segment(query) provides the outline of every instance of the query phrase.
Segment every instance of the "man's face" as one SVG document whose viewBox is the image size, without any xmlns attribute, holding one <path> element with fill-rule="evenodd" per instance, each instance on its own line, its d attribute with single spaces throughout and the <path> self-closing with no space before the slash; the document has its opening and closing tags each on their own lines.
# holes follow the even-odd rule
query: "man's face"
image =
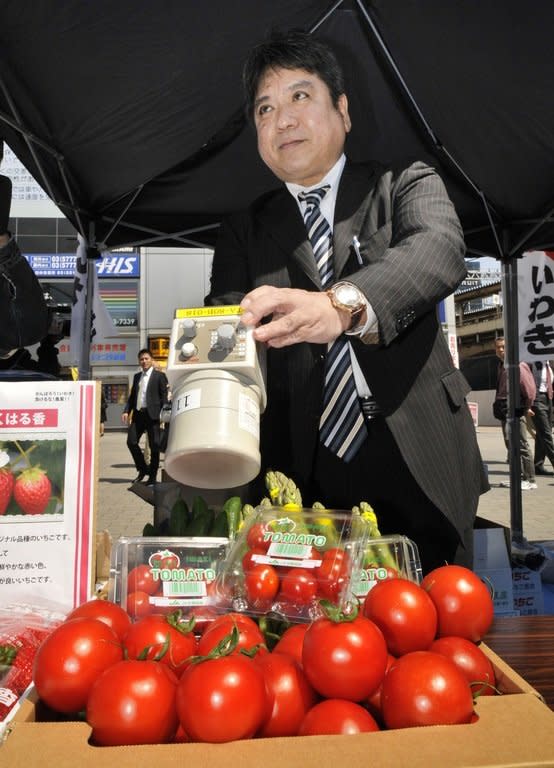
<svg viewBox="0 0 554 768">
<path fill-rule="evenodd" d="M 341 94 L 336 108 L 333 104 L 327 85 L 316 75 L 301 69 L 269 69 L 261 76 L 254 107 L 254 118 L 258 140 L 258 148 L 261 158 L 279 179 L 308 187 L 320 181 L 333 166 L 342 154 L 346 135 L 351 127 L 346 96 Z"/>
<path fill-rule="evenodd" d="M 496 340 L 495 344 L 496 352 L 497 357 L 502 361 L 504 361 L 505 351 L 505 341 L 503 340 Z"/>
<path fill-rule="evenodd" d="M 141 354 L 138 360 L 140 366 L 143 371 L 147 370 L 153 365 L 153 361 L 150 355 L 145 354 Z"/>
</svg>

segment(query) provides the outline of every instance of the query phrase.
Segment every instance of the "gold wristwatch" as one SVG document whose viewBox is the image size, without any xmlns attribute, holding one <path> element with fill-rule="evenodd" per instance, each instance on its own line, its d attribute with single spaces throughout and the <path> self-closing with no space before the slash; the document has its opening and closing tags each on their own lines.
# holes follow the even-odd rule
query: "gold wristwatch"
<svg viewBox="0 0 554 768">
<path fill-rule="evenodd" d="M 340 281 L 335 284 L 329 289 L 326 292 L 333 306 L 337 309 L 347 311 L 350 315 L 350 322 L 347 331 L 350 331 L 360 325 L 360 320 L 367 307 L 367 301 L 365 296 L 354 284 L 344 281 Z"/>
</svg>

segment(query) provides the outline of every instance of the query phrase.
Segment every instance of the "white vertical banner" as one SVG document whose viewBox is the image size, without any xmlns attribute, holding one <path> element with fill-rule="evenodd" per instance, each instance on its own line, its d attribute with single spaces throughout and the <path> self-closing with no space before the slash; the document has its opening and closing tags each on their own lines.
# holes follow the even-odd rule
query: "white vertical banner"
<svg viewBox="0 0 554 768">
<path fill-rule="evenodd" d="M 50 601 L 69 610 L 91 597 L 94 589 L 95 561 L 94 553 L 97 470 L 99 388 L 96 382 L 45 381 L 41 382 L 0 382 L 0 472 L 2 476 L 2 493 L 0 513 L 0 604 Z"/>
<path fill-rule="evenodd" d="M 525 253 L 518 263 L 518 314 L 519 336 L 519 360 L 527 363 L 554 359 L 554 251 L 531 251 Z"/>
<path fill-rule="evenodd" d="M 76 257 L 73 293 L 73 304 L 71 318 L 70 344 L 71 358 L 70 364 L 77 365 L 82 361 L 82 351 L 85 335 L 86 297 L 88 291 L 92 292 L 93 302 L 92 307 L 90 340 L 95 341 L 99 338 L 113 338 L 119 336 L 119 331 L 113 322 L 99 294 L 96 266 L 92 259 L 87 266 L 87 250 L 84 238 L 78 233 L 78 245 Z M 89 287 L 89 274 L 91 278 L 91 283 Z"/>
</svg>

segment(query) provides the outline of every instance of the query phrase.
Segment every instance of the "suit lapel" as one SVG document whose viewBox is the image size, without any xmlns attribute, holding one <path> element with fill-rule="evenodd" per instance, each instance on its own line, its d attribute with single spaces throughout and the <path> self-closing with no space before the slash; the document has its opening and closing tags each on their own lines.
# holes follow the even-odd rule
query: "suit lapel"
<svg viewBox="0 0 554 768">
<path fill-rule="evenodd" d="M 279 248 L 272 256 L 264 254 L 265 269 L 272 267 L 266 263 L 269 258 L 275 259 L 274 267 L 289 268 L 302 283 L 295 287 L 304 287 L 309 290 L 316 288 L 321 290 L 321 283 L 311 246 L 308 240 L 306 229 L 299 208 L 290 193 L 285 188 L 275 195 L 262 211 L 260 217 L 269 235 Z"/>
<path fill-rule="evenodd" d="M 296 203 L 285 187 L 274 194 L 260 211 L 260 218 L 267 232 L 277 246 L 277 251 L 260 255 L 263 260 L 264 274 L 274 274 L 281 269 L 290 268 L 300 282 L 296 287 L 304 287 L 309 290 L 322 288 L 318 270 L 300 211 Z M 359 236 L 369 203 L 370 195 L 375 176 L 374 171 L 366 166 L 352 164 L 347 161 L 340 182 L 337 196 L 333 234 L 335 273 L 335 280 L 339 279 L 350 259 L 349 272 L 355 271 L 357 263 L 353 243 L 353 235 Z"/>
<path fill-rule="evenodd" d="M 355 165 L 347 161 L 340 180 L 335 209 L 335 216 L 333 229 L 335 281 L 341 277 L 349 259 L 351 259 L 349 273 L 359 268 L 353 242 L 354 236 L 361 238 L 362 227 L 368 208 L 375 177 L 375 172 L 367 166 Z"/>
</svg>

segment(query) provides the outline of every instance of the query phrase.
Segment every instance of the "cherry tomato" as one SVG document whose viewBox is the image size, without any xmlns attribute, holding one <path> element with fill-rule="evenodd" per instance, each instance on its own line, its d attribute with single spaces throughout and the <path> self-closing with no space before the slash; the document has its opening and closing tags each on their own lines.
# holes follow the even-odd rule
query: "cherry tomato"
<svg viewBox="0 0 554 768">
<path fill-rule="evenodd" d="M 280 580 L 276 570 L 271 565 L 263 564 L 254 564 L 247 573 L 244 580 L 244 584 L 247 598 L 252 607 L 263 611 L 268 609 L 279 588 Z"/>
<path fill-rule="evenodd" d="M 173 613 L 168 616 L 157 614 L 153 614 L 143 617 L 131 626 L 124 639 L 123 643 L 127 658 L 132 659 L 144 659 L 155 660 L 166 665 L 179 676 L 188 665 L 190 657 L 195 655 L 197 644 L 195 636 L 186 623 L 179 623 L 177 614 Z"/>
<path fill-rule="evenodd" d="M 348 577 L 350 567 L 346 558 L 323 558 L 321 565 L 315 569 L 315 576 L 317 580 L 318 594 L 322 597 L 332 602 L 336 602 L 340 596 L 345 585 Z"/>
<path fill-rule="evenodd" d="M 143 564 L 136 566 L 129 571 L 127 579 L 127 592 L 141 591 L 153 596 L 158 591 L 160 584 L 158 579 L 154 579 L 150 566 Z"/>
<path fill-rule="evenodd" d="M 427 593 L 417 584 L 402 577 L 378 582 L 370 591 L 365 598 L 363 610 L 364 615 L 376 623 L 384 634 L 389 652 L 396 657 L 412 651 L 427 649 L 435 637 L 437 628 L 437 611 Z"/>
<path fill-rule="evenodd" d="M 266 538 L 268 532 L 265 524 L 261 522 L 257 522 L 252 525 L 248 531 L 246 539 L 248 547 L 251 549 L 258 549 L 266 553 L 270 544 L 269 538 Z"/>
<path fill-rule="evenodd" d="M 326 617 L 317 618 L 308 628 L 304 638 L 302 657 L 303 667 L 309 682 L 325 698 L 340 698 L 356 701 L 363 701 L 376 689 L 384 676 L 387 658 L 387 647 L 381 630 L 370 620 L 359 615 L 352 620 L 334 621 Z"/>
<path fill-rule="evenodd" d="M 264 676 L 268 698 L 268 715 L 256 735 L 266 737 L 296 735 L 306 712 L 314 705 L 318 698 L 316 693 L 307 680 L 300 666 L 293 657 L 282 653 L 274 654 L 255 655 L 254 660 L 262 671 Z"/>
<path fill-rule="evenodd" d="M 104 746 L 165 743 L 173 741 L 178 725 L 176 706 L 177 678 L 167 666 L 151 661 L 123 660 L 107 669 L 98 677 L 92 687 L 86 709 L 86 719 L 92 730 L 92 740 L 94 744 Z"/>
<path fill-rule="evenodd" d="M 299 728 L 298 735 L 304 736 L 308 735 L 331 734 L 350 735 L 365 732 L 372 732 L 380 730 L 379 726 L 370 713 L 360 705 L 348 700 L 336 699 L 327 699 L 314 705 L 306 714 Z"/>
<path fill-rule="evenodd" d="M 470 722 L 473 712 L 473 700 L 469 684 L 463 674 L 450 659 L 429 651 L 414 651 L 399 658 L 390 668 L 383 681 L 381 699 L 382 712 L 385 725 L 389 729 L 431 725 L 449 725 Z"/>
<path fill-rule="evenodd" d="M 193 741 L 219 743 L 253 737 L 267 717 L 268 707 L 266 688 L 263 674 L 258 665 L 252 659 L 240 654 L 234 654 L 200 662 L 188 667 L 181 677 L 178 685 L 176 702 L 179 719 L 184 730 Z"/>
<path fill-rule="evenodd" d="M 91 687 L 96 679 L 105 669 L 121 660 L 123 656 L 121 644 L 115 632 L 104 622 L 86 617 L 79 617 L 64 622 L 53 630 L 38 648 L 33 667 L 33 679 L 39 698 L 56 711 L 66 713 L 75 713 L 85 708 Z"/>
<path fill-rule="evenodd" d="M 66 621 L 70 620 L 74 618 L 85 617 L 96 619 L 104 622 L 114 631 L 121 641 L 131 625 L 131 619 L 127 612 L 120 606 L 110 601 L 101 599 L 95 599 L 86 602 L 77 607 L 67 615 Z"/>
<path fill-rule="evenodd" d="M 294 624 L 286 629 L 283 633 L 281 637 L 273 648 L 272 653 L 283 653 L 292 656 L 302 667 L 302 649 L 305 635 L 308 628 L 308 624 Z"/>
<path fill-rule="evenodd" d="M 496 691 L 496 682 L 494 669 L 490 660 L 476 644 L 464 638 L 453 636 L 437 638 L 431 645 L 428 650 L 441 654 L 451 659 L 464 674 L 470 685 L 473 695 L 494 695 Z"/>
<path fill-rule="evenodd" d="M 251 568 L 259 563 L 254 559 L 258 555 L 265 555 L 265 550 L 258 547 L 252 549 L 248 549 L 242 558 L 241 565 L 242 563 L 242 569 L 244 574 L 247 574 Z"/>
<path fill-rule="evenodd" d="M 312 571 L 304 568 L 298 568 L 294 567 L 289 569 L 282 574 L 281 584 L 280 597 L 297 605 L 309 605 L 315 598 L 317 591 L 317 581 Z"/>
<path fill-rule="evenodd" d="M 474 572 L 462 566 L 446 565 L 432 571 L 424 577 L 421 585 L 427 592 L 436 606 L 438 617 L 437 637 L 456 636 L 463 637 L 476 643 L 482 639 L 490 628 L 494 617 L 494 604 L 489 590 Z"/>
<path fill-rule="evenodd" d="M 134 620 L 152 613 L 155 609 L 154 605 L 150 603 L 150 596 L 148 593 L 137 590 L 132 592 L 128 593 L 126 604 L 127 612 L 132 620 Z"/>
<path fill-rule="evenodd" d="M 217 617 L 205 631 L 198 643 L 197 653 L 201 656 L 206 656 L 222 640 L 230 634 L 235 625 L 239 631 L 239 637 L 237 645 L 233 652 L 235 655 L 243 648 L 249 650 L 259 646 L 266 650 L 264 635 L 255 621 L 246 615 L 233 613 Z"/>
</svg>

